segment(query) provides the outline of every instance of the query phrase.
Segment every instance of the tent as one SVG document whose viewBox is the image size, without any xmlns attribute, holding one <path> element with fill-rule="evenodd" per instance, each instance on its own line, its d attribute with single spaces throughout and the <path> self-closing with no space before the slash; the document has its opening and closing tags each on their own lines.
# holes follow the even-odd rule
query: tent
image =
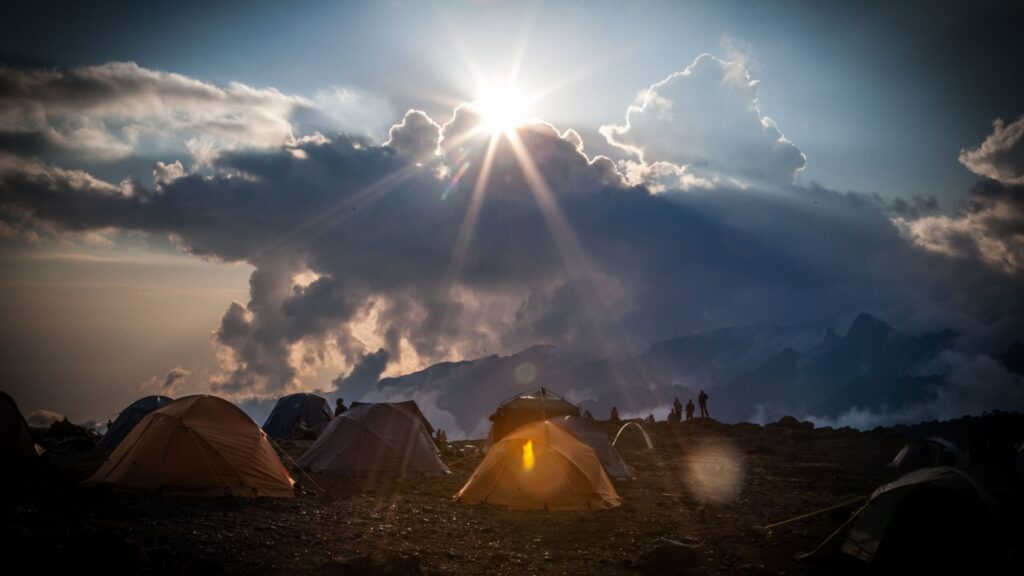
<svg viewBox="0 0 1024 576">
<path fill-rule="evenodd" d="M 5 392 L 0 391 L 0 442 L 0 460 L 6 467 L 20 460 L 35 458 L 38 455 L 29 428 L 14 399 Z"/>
<path fill-rule="evenodd" d="M 466 503 L 475 504 L 483 502 L 516 510 L 544 509 L 553 510 L 579 510 L 612 508 L 620 505 L 621 501 L 594 449 L 563 428 L 549 421 L 538 421 L 526 424 L 508 434 L 494 445 L 455 498 Z"/>
<path fill-rule="evenodd" d="M 487 440 L 488 445 L 492 445 L 505 437 L 508 433 L 529 422 L 544 420 L 561 416 L 581 416 L 579 407 L 562 396 L 543 387 L 524 392 L 507 399 L 500 403 L 495 413 L 490 416 L 492 423 Z"/>
<path fill-rule="evenodd" d="M 305 393 L 297 393 L 280 398 L 262 428 L 270 438 L 287 438 L 291 437 L 296 416 L 301 416 L 304 424 L 310 428 L 318 430 L 333 419 L 333 414 L 327 401 L 318 395 Z"/>
<path fill-rule="evenodd" d="M 575 416 L 562 416 L 549 420 L 554 424 L 568 431 L 592 448 L 597 455 L 609 477 L 618 480 L 628 480 L 633 478 L 633 474 L 607 436 L 593 421 Z"/>
<path fill-rule="evenodd" d="M 143 418 L 152 411 L 159 409 L 173 401 L 170 397 L 154 395 L 142 398 L 134 402 L 119 413 L 117 417 L 99 442 L 99 446 L 112 450 L 117 447 L 120 443 Z"/>
<path fill-rule="evenodd" d="M 300 466 L 314 471 L 352 477 L 377 479 L 443 475 L 450 472 L 440 458 L 432 437 L 433 429 L 414 401 L 389 403 L 353 403 L 350 408 L 331 422 L 318 438 L 298 460 Z"/>
<path fill-rule="evenodd" d="M 653 450 L 654 448 L 652 441 L 644 428 L 638 422 L 627 422 L 620 427 L 613 440 L 611 445 L 616 446 L 623 437 L 623 433 L 627 430 L 634 428 L 639 432 L 640 436 L 635 438 L 642 441 L 643 445 L 646 450 Z M 624 438 L 630 438 L 628 436 Z"/>
<path fill-rule="evenodd" d="M 842 547 L 844 553 L 883 569 L 908 569 L 964 563 L 981 565 L 995 557 L 990 550 L 994 543 L 995 509 L 992 500 L 980 484 L 965 471 L 952 467 L 935 467 L 916 470 L 875 490 L 864 509 L 859 514 Z"/>
<path fill-rule="evenodd" d="M 146 415 L 118 446 L 99 470 L 86 481 L 85 485 L 108 485 L 127 490 L 176 492 L 203 495 L 219 495 L 289 497 L 294 495 L 293 482 L 262 430 L 240 408 L 225 400 L 207 394 L 184 397 Z"/>
<path fill-rule="evenodd" d="M 912 441 L 903 446 L 892 461 L 887 466 L 899 469 L 908 470 L 927 467 L 942 466 L 956 466 L 961 458 L 961 451 L 953 444 L 939 437 L 933 436 Z"/>
</svg>

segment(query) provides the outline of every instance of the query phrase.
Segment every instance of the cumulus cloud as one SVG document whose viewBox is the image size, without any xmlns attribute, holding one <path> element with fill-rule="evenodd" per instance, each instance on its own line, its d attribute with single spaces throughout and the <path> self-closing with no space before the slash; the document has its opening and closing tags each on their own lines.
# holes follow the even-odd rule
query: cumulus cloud
<svg viewBox="0 0 1024 576">
<path fill-rule="evenodd" d="M 141 390 L 148 394 L 156 394 L 174 397 L 180 395 L 193 372 L 181 366 L 175 366 L 169 370 L 163 375 L 154 375 L 145 381 L 139 386 Z"/>
<path fill-rule="evenodd" d="M 973 171 L 987 178 L 972 187 L 968 198 L 953 215 L 938 214 L 916 217 L 897 216 L 894 220 L 907 237 L 926 249 L 960 258 L 979 259 L 1010 274 L 1020 273 L 1024 268 L 1024 137 L 1024 117 L 1009 126 L 1005 126 L 1000 119 L 995 122 L 995 131 L 977 148 L 961 152 L 960 161 Z"/>
<path fill-rule="evenodd" d="M 26 155 L 53 158 L 82 157 L 93 160 L 117 160 L 139 151 L 178 150 L 184 142 L 199 162 L 208 162 L 219 150 L 249 147 L 277 147 L 294 137 L 290 118 L 296 110 L 311 108 L 313 102 L 301 97 L 286 95 L 272 88 L 260 89 L 237 83 L 221 87 L 178 74 L 143 68 L 132 62 L 112 62 L 107 64 L 60 69 L 27 69 L 8 66 L 0 66 L 0 149 Z"/>
<path fill-rule="evenodd" d="M 993 122 L 994 130 L 977 148 L 962 150 L 959 157 L 961 163 L 976 174 L 1009 185 L 1024 185 L 1024 114 L 1014 122 L 1008 125 L 1001 119 L 997 119 Z"/>
<path fill-rule="evenodd" d="M 64 230 L 83 232 L 110 228 L 172 236 L 178 246 L 194 255 L 253 265 L 248 302 L 230 303 L 212 337 L 220 349 L 222 371 L 211 380 L 216 390 L 262 407 L 261 398 L 302 389 L 304 377 L 319 368 L 342 366 L 334 387 L 350 401 L 396 365 L 405 372 L 438 361 L 512 352 L 542 343 L 613 355 L 633 353 L 654 340 L 723 326 L 781 321 L 788 324 L 826 322 L 867 310 L 898 320 L 943 314 L 970 318 L 982 326 L 999 321 L 1018 332 L 1024 316 L 1021 279 L 976 260 L 920 249 L 892 219 L 892 207 L 873 196 L 789 184 L 804 158 L 756 108 L 756 87 L 741 68 L 704 55 L 687 70 L 653 87 L 627 115 L 627 126 L 607 129 L 611 138 L 640 152 L 637 163 L 617 167 L 606 158 L 586 156 L 579 135 L 538 122 L 520 128 L 514 141 L 474 130 L 480 120 L 472 106 L 461 106 L 443 127 L 423 113 L 411 110 L 380 145 L 362 136 L 291 138 L 275 147 L 224 150 L 212 157 L 209 172 L 191 175 L 179 164 L 157 164 L 153 189 L 144 183 L 114 184 L 41 160 L 0 156 L 0 209 Z M 916 221 L 929 204 L 923 202 L 920 213 L 904 212 L 906 222 Z"/>
<path fill-rule="evenodd" d="M 739 62 L 726 62 L 704 53 L 688 67 L 641 92 L 627 111 L 625 125 L 606 125 L 600 129 L 610 143 L 636 154 L 644 165 L 666 162 L 684 168 L 687 175 L 701 179 L 764 183 L 791 183 L 796 172 L 805 166 L 806 159 L 796 146 L 785 138 L 774 122 L 759 110 L 757 102 L 758 82 L 752 80 L 744 67 Z"/>
</svg>

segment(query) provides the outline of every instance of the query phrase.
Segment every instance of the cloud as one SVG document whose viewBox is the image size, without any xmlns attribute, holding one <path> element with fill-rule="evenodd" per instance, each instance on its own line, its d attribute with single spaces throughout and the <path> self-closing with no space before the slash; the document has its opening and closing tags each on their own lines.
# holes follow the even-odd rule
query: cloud
<svg viewBox="0 0 1024 576">
<path fill-rule="evenodd" d="M 185 142 L 199 163 L 208 163 L 218 151 L 251 147 L 277 147 L 294 137 L 290 118 L 296 111 L 312 107 L 313 103 L 306 98 L 286 95 L 272 88 L 260 89 L 234 82 L 222 87 L 177 74 L 144 68 L 132 62 L 112 62 L 101 65 L 56 69 L 27 69 L 8 66 L 0 66 L 0 149 L 24 155 L 109 161 L 125 158 L 134 153 L 167 150 L 179 151 Z"/>
<path fill-rule="evenodd" d="M 1024 185 L 1024 114 L 1008 126 L 1002 119 L 997 119 L 993 122 L 994 130 L 977 148 L 960 150 L 959 162 L 976 174 L 999 182 L 1005 185 Z"/>
<path fill-rule="evenodd" d="M 161 387 L 165 391 L 169 393 L 173 392 L 178 386 L 184 383 L 191 374 L 191 371 L 185 369 L 180 366 L 176 366 L 167 372 Z"/>
<path fill-rule="evenodd" d="M 704 53 L 685 69 L 642 91 L 627 111 L 625 125 L 605 125 L 600 130 L 610 143 L 636 154 L 644 165 L 666 162 L 686 169 L 686 174 L 699 179 L 779 184 L 792 182 L 795 174 L 805 166 L 806 159 L 796 146 L 785 138 L 772 120 L 762 115 L 757 104 L 758 81 L 752 81 L 741 63 L 723 61 Z"/>
<path fill-rule="evenodd" d="M 26 418 L 26 421 L 29 426 L 36 428 L 48 428 L 53 422 L 62 420 L 66 417 L 62 414 L 51 410 L 41 409 L 33 412 Z"/>
<path fill-rule="evenodd" d="M 364 136 L 378 140 L 391 124 L 395 117 L 394 111 L 386 101 L 371 94 L 350 87 L 334 86 L 328 89 L 315 91 L 312 98 L 313 107 L 298 109 L 292 118 L 293 125 L 298 125 L 307 131 L 326 130 Z"/>
<path fill-rule="evenodd" d="M 112 184 L 46 160 L 0 155 L 0 214 L 14 214 L 60 230 L 82 232 L 109 229 L 168 236 L 191 255 L 253 265 L 248 301 L 230 303 L 212 337 L 220 350 L 221 370 L 210 383 L 217 392 L 253 401 L 302 389 L 317 370 L 330 370 L 340 394 L 366 390 L 387 370 L 410 371 L 435 362 L 513 352 L 542 342 L 589 353 L 621 356 L 637 352 L 654 340 L 725 326 L 772 322 L 790 324 L 827 323 L 868 310 L 897 322 L 951 316 L 983 329 L 999 321 L 1001 330 L 1019 333 L 1024 320 L 1021 277 L 991 266 L 983 257 L 952 257 L 948 252 L 924 249 L 906 230 L 932 209 L 928 201 L 900 207 L 903 223 L 893 222 L 895 208 L 870 195 L 788 184 L 804 159 L 756 109 L 756 88 L 736 66 L 705 56 L 688 69 L 654 86 L 627 115 L 628 126 L 609 130 L 613 138 L 642 152 L 639 161 L 617 167 L 606 158 L 585 155 L 579 135 L 537 122 L 519 128 L 515 142 L 473 130 L 480 120 L 472 106 L 460 106 L 443 127 L 422 112 L 410 111 L 379 146 L 364 136 L 318 134 L 269 146 L 220 150 L 204 173 L 188 173 L 177 163 L 156 165 L 154 188 L 142 183 Z"/>
<path fill-rule="evenodd" d="M 894 220 L 906 236 L 926 249 L 956 257 L 980 260 L 1009 274 L 1020 273 L 1024 268 L 1024 169 L 1024 116 L 1007 128 L 999 119 L 994 123 L 995 131 L 976 149 L 961 152 L 960 161 L 973 171 L 987 178 L 973 186 L 967 199 L 953 215 L 936 214 L 916 218 L 899 216 Z"/>
<path fill-rule="evenodd" d="M 1024 378 L 1009 372 L 994 358 L 982 355 L 969 356 L 947 351 L 942 354 L 942 361 L 948 365 L 949 372 L 926 401 L 875 411 L 865 407 L 855 406 L 834 418 L 807 416 L 803 419 L 813 421 L 817 426 L 850 427 L 866 430 L 879 426 L 889 426 L 935 420 L 949 420 L 968 415 L 977 415 L 996 410 L 1024 410 Z"/>
<path fill-rule="evenodd" d="M 179 394 L 193 372 L 180 366 L 175 366 L 166 372 L 163 376 L 155 375 L 150 378 L 141 384 L 140 388 L 149 393 L 169 396 L 173 397 Z"/>
<path fill-rule="evenodd" d="M 350 373 L 344 377 L 340 376 L 333 381 L 336 392 L 339 396 L 353 398 L 362 398 L 372 391 L 389 363 L 391 355 L 387 350 L 382 348 L 374 352 L 361 355 Z"/>
</svg>

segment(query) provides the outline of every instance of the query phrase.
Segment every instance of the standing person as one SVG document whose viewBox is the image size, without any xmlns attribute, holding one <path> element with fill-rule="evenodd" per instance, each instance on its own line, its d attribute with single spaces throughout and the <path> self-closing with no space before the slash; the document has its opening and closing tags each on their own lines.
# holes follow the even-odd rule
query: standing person
<svg viewBox="0 0 1024 576">
<path fill-rule="evenodd" d="M 621 422 L 619 415 L 619 413 L 616 406 L 613 406 L 611 410 L 610 419 L 611 421 L 616 423 L 617 424 Z"/>
<path fill-rule="evenodd" d="M 673 411 L 676 416 L 681 416 L 682 412 L 682 405 L 678 397 L 675 397 L 673 403 Z"/>
<path fill-rule="evenodd" d="M 343 401 L 343 398 L 338 398 L 336 401 L 336 407 L 334 412 L 334 416 L 337 417 L 344 413 L 347 409 Z"/>
<path fill-rule="evenodd" d="M 691 397 L 686 404 L 686 421 L 692 421 L 695 407 Z"/>
<path fill-rule="evenodd" d="M 707 405 L 708 395 L 701 389 L 698 399 L 702 418 L 709 418 L 709 414 L 707 409 Z"/>
</svg>

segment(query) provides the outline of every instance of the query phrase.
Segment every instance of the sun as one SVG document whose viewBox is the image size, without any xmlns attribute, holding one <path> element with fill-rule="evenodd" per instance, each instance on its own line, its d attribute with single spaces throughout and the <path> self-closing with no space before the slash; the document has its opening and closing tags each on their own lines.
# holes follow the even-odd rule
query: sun
<svg viewBox="0 0 1024 576">
<path fill-rule="evenodd" d="M 502 84 L 486 87 L 476 101 L 475 106 L 481 117 L 480 129 L 493 135 L 506 134 L 523 124 L 526 120 L 525 116 L 527 100 L 522 93 L 510 84 Z"/>
</svg>

